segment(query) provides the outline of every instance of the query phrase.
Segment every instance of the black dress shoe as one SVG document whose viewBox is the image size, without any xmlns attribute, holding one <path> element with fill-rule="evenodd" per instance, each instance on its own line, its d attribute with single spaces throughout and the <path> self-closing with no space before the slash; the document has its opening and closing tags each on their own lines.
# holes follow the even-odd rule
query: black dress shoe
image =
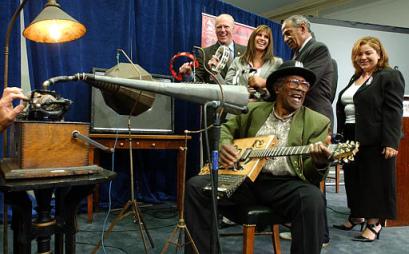
<svg viewBox="0 0 409 254">
<path fill-rule="evenodd" d="M 375 233 L 375 238 L 373 239 L 368 238 L 361 235 L 357 236 L 352 239 L 353 241 L 368 242 L 372 242 L 377 239 L 379 239 L 380 233 L 382 229 L 382 227 L 377 231 L 375 230 L 379 223 L 375 224 L 368 224 L 366 228 L 370 230 L 374 235 Z"/>
<path fill-rule="evenodd" d="M 349 227 L 345 226 L 344 224 L 338 225 L 333 225 L 333 227 L 340 230 L 349 231 L 353 229 L 356 225 L 360 225 L 361 227 L 360 231 L 362 231 L 365 224 L 365 221 L 359 222 L 361 223 L 354 223 L 350 215 L 348 218 L 349 223 L 350 221 L 351 226 Z"/>
</svg>

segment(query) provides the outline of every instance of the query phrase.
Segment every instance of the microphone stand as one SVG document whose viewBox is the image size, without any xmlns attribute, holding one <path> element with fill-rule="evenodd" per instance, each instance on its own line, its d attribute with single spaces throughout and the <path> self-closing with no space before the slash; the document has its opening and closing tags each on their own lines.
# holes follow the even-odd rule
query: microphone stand
<svg viewBox="0 0 409 254">
<path fill-rule="evenodd" d="M 209 142 L 208 131 L 205 132 L 206 142 L 208 144 L 207 149 L 207 154 L 210 159 L 210 164 L 211 186 L 212 213 L 211 220 L 211 230 L 210 245 L 212 254 L 222 253 L 220 242 L 220 238 L 218 226 L 218 209 L 217 205 L 218 182 L 219 156 L 219 144 L 221 129 L 221 123 L 223 114 L 223 110 L 219 112 L 219 109 L 227 109 L 227 111 L 236 114 L 247 113 L 248 109 L 247 106 L 238 106 L 227 103 L 224 103 L 220 101 L 209 101 L 204 105 L 205 113 L 204 111 L 205 119 L 205 126 L 207 126 L 207 118 L 206 120 L 207 112 L 207 108 L 210 107 L 214 108 L 215 112 L 213 127 L 211 138 L 212 138 L 212 142 Z M 212 147 L 212 151 L 210 155 L 210 148 L 209 143 Z"/>
<path fill-rule="evenodd" d="M 184 215 L 185 193 L 186 168 L 186 159 L 184 160 L 182 177 L 179 181 L 182 183 L 180 191 L 181 198 L 180 207 L 178 211 L 178 218 L 179 216 L 178 222 L 176 226 L 169 237 L 160 253 L 162 254 L 166 253 L 170 245 L 171 244 L 175 245 L 177 254 L 179 250 L 182 251 L 184 246 L 191 244 L 192 249 L 195 254 L 200 254 L 196 246 L 185 222 Z M 184 147 L 179 147 L 184 153 L 185 159 L 187 156 L 187 133 L 195 133 L 191 131 L 185 130 L 185 143 Z"/>
<path fill-rule="evenodd" d="M 218 180 L 218 169 L 219 153 L 218 155 L 219 148 L 219 144 L 221 124 L 221 113 L 217 113 L 217 109 L 221 106 L 219 103 L 209 102 L 204 105 L 205 111 L 205 117 L 207 114 L 207 107 L 210 106 L 214 108 L 216 112 L 213 127 L 211 138 L 213 142 L 209 143 L 209 139 L 207 131 L 205 133 L 207 145 L 208 144 L 212 144 L 212 150 L 210 156 L 209 145 L 207 148 L 208 157 L 210 158 L 210 170 L 212 191 L 211 192 L 212 207 L 211 226 L 211 235 L 210 239 L 211 253 L 214 254 L 219 253 L 220 247 L 220 243 L 218 227 L 218 215 L 217 202 Z M 205 126 L 207 126 L 207 122 L 205 122 Z"/>
<path fill-rule="evenodd" d="M 129 149 L 130 171 L 130 176 L 131 198 L 127 202 L 115 219 L 112 221 L 108 229 L 104 233 L 102 238 L 97 244 L 92 251 L 92 254 L 96 254 L 105 239 L 107 239 L 116 224 L 121 220 L 130 214 L 132 215 L 133 221 L 136 225 L 137 224 L 141 235 L 145 253 L 148 253 L 148 249 L 147 240 L 149 241 L 151 248 L 154 248 L 153 240 L 144 221 L 142 214 L 139 208 L 138 202 L 135 197 L 134 174 L 133 156 L 132 141 L 131 124 L 131 120 L 130 116 L 134 110 L 137 103 L 135 103 L 129 115 L 128 120 L 128 135 Z"/>
</svg>

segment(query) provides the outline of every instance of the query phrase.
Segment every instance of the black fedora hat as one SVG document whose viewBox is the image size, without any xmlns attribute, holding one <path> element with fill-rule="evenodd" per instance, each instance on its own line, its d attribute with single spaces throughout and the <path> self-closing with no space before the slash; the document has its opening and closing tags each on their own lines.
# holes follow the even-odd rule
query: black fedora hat
<svg viewBox="0 0 409 254">
<path fill-rule="evenodd" d="M 302 63 L 298 61 L 294 60 L 289 60 L 280 65 L 278 69 L 270 74 L 266 82 L 266 86 L 272 97 L 275 98 L 275 94 L 273 86 L 277 80 L 286 76 L 294 75 L 303 76 L 306 81 L 310 83 L 310 86 L 313 86 L 316 80 L 316 77 L 314 73 L 309 69 L 304 67 Z"/>
</svg>

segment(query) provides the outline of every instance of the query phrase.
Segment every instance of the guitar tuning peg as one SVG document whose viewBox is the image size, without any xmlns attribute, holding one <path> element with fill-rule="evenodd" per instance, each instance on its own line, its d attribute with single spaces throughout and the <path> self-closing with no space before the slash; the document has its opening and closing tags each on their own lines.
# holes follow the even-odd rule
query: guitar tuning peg
<svg viewBox="0 0 409 254">
<path fill-rule="evenodd" d="M 350 161 L 354 161 L 354 157 L 352 156 L 353 155 L 349 156 L 348 160 Z"/>
<path fill-rule="evenodd" d="M 348 160 L 349 159 L 345 158 L 342 160 L 344 163 L 348 163 Z"/>
</svg>

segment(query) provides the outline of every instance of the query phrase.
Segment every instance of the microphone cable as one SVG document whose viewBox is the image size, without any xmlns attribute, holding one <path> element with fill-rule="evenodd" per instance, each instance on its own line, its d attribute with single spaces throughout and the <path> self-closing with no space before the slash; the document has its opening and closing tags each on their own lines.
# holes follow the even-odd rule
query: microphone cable
<svg viewBox="0 0 409 254">
<path fill-rule="evenodd" d="M 103 222 L 102 230 L 101 235 L 101 245 L 104 253 L 106 254 L 106 251 L 104 241 L 105 227 L 106 229 L 108 219 L 111 213 L 112 209 L 112 192 L 111 194 L 112 186 L 112 180 L 109 181 L 108 194 L 108 210 Z M 118 139 L 118 129 L 115 134 L 116 134 L 113 150 L 111 157 L 111 171 L 114 172 L 115 172 L 115 155 L 116 147 Z"/>
</svg>

